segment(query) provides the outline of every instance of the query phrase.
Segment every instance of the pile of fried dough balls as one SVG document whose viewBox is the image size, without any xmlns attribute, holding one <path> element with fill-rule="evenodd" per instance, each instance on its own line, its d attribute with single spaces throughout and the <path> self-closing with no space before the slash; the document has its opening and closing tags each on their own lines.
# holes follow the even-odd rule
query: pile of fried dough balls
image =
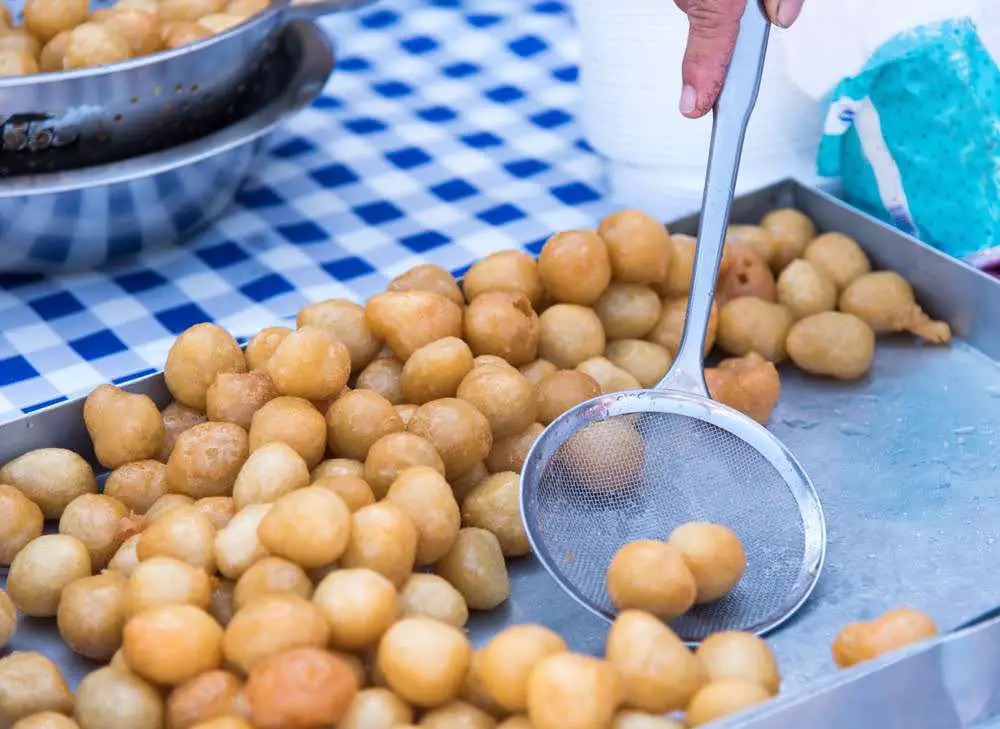
<svg viewBox="0 0 1000 729">
<path fill-rule="evenodd" d="M 7 4 L 0 4 L 0 77 L 18 76 L 108 65 L 187 45 L 233 28 L 266 8 L 271 0 L 118 0 L 113 6 L 91 9 L 89 0 L 26 0 L 20 26 Z"/>
<path fill-rule="evenodd" d="M 506 561 L 530 552 L 517 505 L 519 473 L 529 448 L 547 424 L 571 407 L 604 391 L 651 386 L 664 376 L 680 338 L 694 245 L 639 212 L 625 211 L 606 218 L 598 230 L 558 233 L 547 242 L 538 261 L 517 250 L 491 254 L 469 269 L 462 288 L 443 268 L 424 264 L 402 274 L 363 306 L 343 299 L 311 303 L 298 313 L 296 329 L 264 328 L 243 349 L 231 335 L 211 323 L 194 326 L 177 337 L 167 357 L 164 380 L 174 400 L 161 412 L 150 398 L 103 384 L 88 395 L 82 412 L 105 482 L 79 454 L 58 447 L 30 451 L 0 467 L 0 565 L 9 565 L 5 593 L 0 590 L 0 648 L 13 641 L 19 615 L 54 619 L 67 646 L 103 666 L 85 676 L 74 697 L 54 663 L 37 652 L 14 652 L 0 658 L 0 729 L 401 729 L 406 726 L 523 729 L 660 729 L 704 723 L 770 698 L 781 683 L 775 658 L 762 640 L 740 632 L 712 635 L 692 654 L 660 618 L 678 610 L 642 600 L 619 613 L 602 659 L 571 653 L 561 637 L 539 625 L 511 626 L 474 651 L 463 629 L 471 611 L 489 611 L 505 601 L 510 589 Z M 843 236 L 813 238 L 812 224 L 794 211 L 780 211 L 734 241 L 719 289 L 726 299 L 716 325 L 722 346 L 738 358 L 709 373 L 716 396 L 766 422 L 780 387 L 773 363 L 789 355 L 810 372 L 858 377 L 871 359 L 872 329 L 934 329 L 919 313 L 907 286 L 867 273 L 867 258 Z M 719 573 L 685 561 L 694 601 L 714 598 L 742 573 L 742 552 Z M 704 524 L 668 540 L 679 553 L 705 542 Z M 778 272 L 777 294 L 745 288 Z M 815 293 L 843 289 L 840 314 Z M 56 533 L 42 533 L 45 520 L 59 525 Z M 743 241 L 773 241 L 772 251 Z M 637 584 L 626 569 L 625 594 Z"/>
</svg>

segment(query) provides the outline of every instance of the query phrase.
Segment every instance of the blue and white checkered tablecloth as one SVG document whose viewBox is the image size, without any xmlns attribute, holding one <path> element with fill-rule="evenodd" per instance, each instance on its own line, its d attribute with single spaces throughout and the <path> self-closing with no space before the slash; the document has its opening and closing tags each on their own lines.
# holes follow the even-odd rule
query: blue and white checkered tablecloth
<svg viewBox="0 0 1000 729">
<path fill-rule="evenodd" d="M 0 276 L 0 421 L 85 393 L 104 381 L 121 382 L 160 368 L 174 336 L 192 324 L 212 319 L 241 337 L 293 314 L 307 301 L 333 297 L 365 298 L 412 265 L 433 261 L 458 273 L 487 252 L 518 246 L 534 250 L 555 230 L 592 225 L 612 207 L 602 196 L 599 159 L 588 149 L 576 119 L 578 45 L 568 7 L 557 0 L 386 0 L 368 9 L 322 21 L 337 46 L 338 68 L 318 101 L 279 132 L 234 206 L 215 227 L 185 248 L 169 250 L 114 269 L 52 279 Z"/>
</svg>

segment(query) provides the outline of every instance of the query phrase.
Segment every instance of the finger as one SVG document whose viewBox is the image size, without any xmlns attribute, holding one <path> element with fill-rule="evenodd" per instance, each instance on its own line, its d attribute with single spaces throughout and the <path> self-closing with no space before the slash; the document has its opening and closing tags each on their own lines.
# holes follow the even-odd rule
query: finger
<svg viewBox="0 0 1000 729">
<path fill-rule="evenodd" d="M 701 117 L 712 108 L 721 89 L 736 41 L 741 17 L 745 6 L 745 0 L 684 0 L 678 3 L 687 14 L 689 21 L 689 34 L 682 67 L 683 87 L 680 106 L 682 114 L 691 118 Z"/>
<path fill-rule="evenodd" d="M 783 28 L 788 28 L 793 24 L 800 14 L 802 9 L 804 0 L 765 0 L 765 7 L 770 20 L 775 24 Z"/>
</svg>

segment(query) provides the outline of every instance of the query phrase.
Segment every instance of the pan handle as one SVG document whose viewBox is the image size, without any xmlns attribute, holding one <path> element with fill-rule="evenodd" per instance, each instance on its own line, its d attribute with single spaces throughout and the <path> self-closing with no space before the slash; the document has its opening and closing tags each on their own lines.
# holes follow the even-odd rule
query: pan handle
<svg viewBox="0 0 1000 729">
<path fill-rule="evenodd" d="M 371 4 L 375 0 L 291 0 L 285 11 L 286 16 L 290 19 L 306 19 L 311 20 L 321 16 L 355 9 Z"/>
</svg>

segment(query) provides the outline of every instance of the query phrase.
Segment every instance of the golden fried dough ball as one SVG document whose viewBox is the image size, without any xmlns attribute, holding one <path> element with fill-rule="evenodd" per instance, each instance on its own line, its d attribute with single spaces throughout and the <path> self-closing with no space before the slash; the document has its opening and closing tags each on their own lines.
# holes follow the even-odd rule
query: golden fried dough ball
<svg viewBox="0 0 1000 729">
<path fill-rule="evenodd" d="M 191 729 L 255 729 L 245 720 L 236 716 L 225 716 L 198 723 Z"/>
<path fill-rule="evenodd" d="M 164 48 L 170 50 L 192 44 L 211 37 L 212 33 L 207 29 L 195 22 L 185 21 L 171 21 L 161 26 L 161 36 Z"/>
<path fill-rule="evenodd" d="M 56 519 L 60 517 L 65 507 L 79 495 L 97 492 L 97 482 L 92 468 L 82 457 L 70 450 L 58 448 L 43 448 L 30 451 L 6 463 L 0 470 L 0 482 L 14 486 L 33 502 L 39 506 L 47 519 Z"/>
<path fill-rule="evenodd" d="M 86 546 L 77 538 L 62 534 L 41 535 L 27 544 L 12 560 L 7 577 L 7 589 L 9 597 L 21 612 L 33 617 L 50 617 L 56 615 L 63 588 L 77 580 L 91 575 L 91 561 Z"/>
<path fill-rule="evenodd" d="M 693 698 L 687 709 L 685 720 L 688 727 L 697 727 L 743 711 L 770 699 L 770 695 L 765 688 L 754 682 L 741 679 L 726 679 L 710 683 L 703 687 Z"/>
<path fill-rule="evenodd" d="M 789 357 L 800 368 L 812 374 L 831 377 L 835 379 L 850 380 L 863 377 L 870 368 L 875 353 L 875 334 L 863 320 L 853 315 L 839 312 L 824 312 L 798 320 L 788 333 L 786 344 Z"/>
<path fill-rule="evenodd" d="M 483 461 L 478 464 L 460 478 L 454 479 L 450 482 L 456 501 L 461 505 L 464 499 L 471 490 L 490 474 Z M 497 441 L 494 441 L 494 449 L 495 447 Z"/>
<path fill-rule="evenodd" d="M 212 580 L 204 571 L 171 557 L 154 557 L 138 564 L 128 578 L 123 596 L 123 610 L 126 618 L 151 608 L 172 604 L 189 604 L 207 610 L 211 602 Z"/>
<path fill-rule="evenodd" d="M 495 440 L 491 450 L 485 461 L 485 469 L 490 473 L 511 472 L 520 473 L 531 447 L 544 430 L 544 426 L 537 422 L 531 424 L 526 430 L 521 433 Z M 476 482 L 469 485 L 470 488 L 475 487 L 486 476 L 482 476 Z M 459 491 L 457 483 L 452 483 L 457 495 Z M 464 494 L 459 500 L 464 500 Z"/>
<path fill-rule="evenodd" d="M 461 525 L 460 511 L 448 482 L 437 470 L 426 466 L 415 466 L 402 471 L 390 487 L 385 497 L 386 501 L 396 506 L 412 520 L 417 530 L 416 566 L 425 566 L 437 562 L 452 548 Z"/>
<path fill-rule="evenodd" d="M 214 324 L 205 323 L 193 326 L 180 334 L 174 342 L 168 354 L 164 370 L 165 382 L 172 395 L 178 402 L 200 411 L 205 411 L 207 404 L 207 391 L 218 375 L 225 372 L 247 372 L 247 362 L 239 345 L 229 333 Z M 167 4 L 161 1 L 160 8 Z M 189 0 L 167 0 L 172 2 Z"/>
<path fill-rule="evenodd" d="M 272 657 L 259 665 L 251 672 L 246 687 L 252 725 L 258 729 L 307 729 L 338 724 L 353 702 L 358 688 L 357 678 L 350 664 L 341 657 L 327 651 L 309 647 L 293 649 Z"/>
<path fill-rule="evenodd" d="M 646 611 L 665 620 L 673 619 L 683 614 L 694 604 L 697 593 L 697 584 L 680 551 L 674 546 L 655 540 L 636 540 L 625 545 L 616 553 L 608 569 L 607 586 L 612 602 L 621 610 L 633 608 Z"/>
<path fill-rule="evenodd" d="M 346 386 L 351 370 L 350 353 L 345 345 L 331 337 L 325 330 L 311 326 L 305 326 L 285 337 L 268 360 L 267 372 L 279 393 L 314 401 L 324 400 L 336 396 Z"/>
<path fill-rule="evenodd" d="M 658 715 L 649 714 L 642 712 L 627 710 L 617 712 L 610 729 L 685 729 L 684 724 Z"/>
<path fill-rule="evenodd" d="M 442 706 L 457 697 L 469 665 L 471 650 L 465 635 L 460 629 L 429 618 L 413 617 L 400 620 L 387 630 L 379 646 L 376 659 L 378 669 L 394 692 L 408 701 L 422 707 Z"/>
<path fill-rule="evenodd" d="M 664 299 L 660 318 L 647 336 L 648 340 L 665 348 L 673 357 L 679 348 L 683 333 L 688 303 L 688 297 Z M 714 345 L 719 327 L 720 316 L 717 304 L 713 301 L 711 308 L 705 344 L 705 351 L 706 355 Z"/>
<path fill-rule="evenodd" d="M 513 366 L 519 366 L 537 359 L 541 332 L 539 318 L 532 307 L 530 300 L 524 294 L 503 292 L 486 292 L 474 298 L 466 310 L 463 328 L 464 336 L 474 355 L 493 355 L 501 358 Z"/>
<path fill-rule="evenodd" d="M 769 362 L 754 351 L 740 358 L 732 358 L 721 361 L 717 368 L 706 368 L 705 377 L 711 398 L 751 417 L 762 425 L 766 425 L 780 397 L 781 386 L 778 372 L 773 363 Z"/>
<path fill-rule="evenodd" d="M 26 717 L 16 722 L 11 729 L 80 729 L 79 723 L 64 715 L 58 713 L 46 711 Z"/>
<path fill-rule="evenodd" d="M 216 566 L 213 547 L 216 537 L 216 530 L 209 518 L 193 506 L 181 506 L 172 510 L 148 526 L 142 533 L 137 545 L 137 555 L 142 562 L 155 556 L 167 556 L 175 558 L 202 569 L 210 574 L 214 572 Z"/>
<path fill-rule="evenodd" d="M 279 396 L 279 392 L 268 374 L 262 371 L 252 371 L 244 373 L 220 373 L 207 391 L 206 396 L 207 413 L 210 420 L 235 424 L 246 430 L 250 427 L 253 414 L 271 400 Z"/>
<path fill-rule="evenodd" d="M 193 427 L 181 433 L 168 460 L 166 475 L 168 489 L 173 493 L 179 493 L 197 499 L 212 496 L 223 496 L 232 492 L 237 478 L 249 456 L 249 440 L 246 430 L 232 423 L 207 422 Z"/>
<path fill-rule="evenodd" d="M 75 498 L 66 508 L 59 520 L 59 532 L 79 539 L 87 548 L 94 570 L 103 569 L 125 539 L 143 529 L 146 521 L 140 518 L 130 518 L 128 508 L 115 498 L 101 494 L 85 494 Z"/>
<path fill-rule="evenodd" d="M 613 278 L 618 281 L 644 284 L 661 282 L 666 278 L 672 259 L 672 248 L 666 227 L 646 213 L 636 210 L 623 210 L 604 217 L 599 226 L 597 232 L 607 245 Z"/>
<path fill-rule="evenodd" d="M 467 527 L 476 527 L 488 530 L 496 536 L 504 555 L 508 557 L 522 556 L 530 552 L 530 546 L 521 519 L 519 500 L 519 475 L 512 472 L 501 472 L 489 476 L 470 491 L 464 500 L 461 508 L 462 524 Z"/>
<path fill-rule="evenodd" d="M 169 404 L 161 413 L 165 429 L 164 443 L 160 451 L 156 456 L 156 460 L 166 463 L 181 432 L 207 421 L 207 416 L 203 413 L 175 401 Z"/>
<path fill-rule="evenodd" d="M 245 358 L 250 371 L 266 371 L 268 361 L 284 339 L 292 333 L 290 329 L 283 327 L 267 327 L 259 332 L 247 342 Z"/>
<path fill-rule="evenodd" d="M 232 14 L 248 17 L 255 15 L 267 9 L 270 5 L 269 0 L 230 0 L 226 6 L 226 12 Z"/>
<path fill-rule="evenodd" d="M 637 339 L 625 339 L 609 342 L 606 347 L 604 356 L 616 366 L 633 376 L 642 388 L 651 388 L 663 379 L 673 361 L 669 350 L 658 344 Z"/>
<path fill-rule="evenodd" d="M 458 697 L 463 701 L 479 708 L 495 717 L 502 717 L 506 712 L 490 695 L 486 690 L 479 668 L 479 653 L 475 650 L 471 656 L 468 669 L 462 683 Z"/>
<path fill-rule="evenodd" d="M 473 363 L 475 368 L 486 366 L 491 366 L 512 367 L 511 364 L 502 358 L 495 355 L 484 354 L 474 358 Z"/>
<path fill-rule="evenodd" d="M 369 688 L 358 692 L 350 706 L 337 725 L 337 729 L 396 729 L 413 721 L 414 715 L 412 707 L 404 700 L 387 688 Z"/>
<path fill-rule="evenodd" d="M 146 513 L 147 522 L 152 523 L 161 518 L 174 509 L 183 506 L 193 506 L 196 500 L 186 495 L 168 493 L 156 500 Z"/>
<path fill-rule="evenodd" d="M 125 540 L 112 557 L 108 564 L 107 569 L 119 572 L 127 577 L 131 575 L 139 564 L 137 552 L 138 541 L 140 534 L 135 534 Z"/>
<path fill-rule="evenodd" d="M 710 635 L 702 641 L 695 653 L 710 682 L 728 679 L 744 679 L 758 683 L 772 695 L 777 695 L 781 679 L 776 658 L 764 640 L 750 633 L 735 631 L 726 631 Z"/>
<path fill-rule="evenodd" d="M 0 35 L 0 50 L 7 51 L 13 51 L 29 58 L 33 60 L 39 57 L 41 49 L 41 44 L 37 38 L 26 30 L 22 28 L 16 28 L 9 30 L 4 30 Z"/>
<path fill-rule="evenodd" d="M 487 693 L 507 712 L 524 712 L 528 707 L 528 686 L 533 671 L 538 664 L 549 656 L 567 651 L 566 642 L 557 634 L 541 625 L 523 624 L 506 628 L 498 633 L 480 649 L 477 655 L 477 671 Z"/>
<path fill-rule="evenodd" d="M 545 289 L 557 302 L 570 304 L 589 305 L 597 301 L 610 282 L 612 273 L 608 247 L 604 240 L 591 230 L 572 230 L 555 234 L 546 241 L 539 256 L 538 269 Z"/>
<path fill-rule="evenodd" d="M 521 433 L 536 419 L 537 399 L 535 388 L 517 369 L 505 366 L 489 365 L 477 367 L 465 376 L 457 390 L 457 397 L 470 403 L 485 416 L 489 423 L 494 438 L 501 438 Z"/>
<path fill-rule="evenodd" d="M 247 19 L 243 16 L 230 14 L 228 13 L 213 13 L 202 17 L 196 22 L 214 34 L 220 34 L 240 24 Z"/>
<path fill-rule="evenodd" d="M 690 288 L 696 247 L 696 240 L 693 236 L 675 233 L 670 235 L 671 260 L 666 277 L 658 282 L 654 282 L 654 287 L 661 296 L 670 298 L 687 296 Z"/>
<path fill-rule="evenodd" d="M 73 715 L 82 729 L 131 729 L 135 727 L 161 727 L 163 721 L 164 701 L 155 688 L 132 673 L 108 667 L 95 671 L 84 678 L 79 687 Z"/>
<path fill-rule="evenodd" d="M 482 294 L 492 292 L 518 293 L 526 296 L 532 307 L 537 307 L 541 302 L 544 291 L 536 260 L 526 253 L 518 250 L 506 250 L 490 254 L 476 262 L 464 275 L 463 286 L 466 298 L 470 302 Z"/>
<path fill-rule="evenodd" d="M 839 307 L 841 311 L 857 316 L 867 323 L 876 333 L 910 332 L 931 343 L 940 344 L 950 342 L 951 330 L 947 322 L 935 321 L 928 317 L 915 300 L 913 289 L 903 277 L 893 271 L 880 271 L 862 275 L 853 281 L 840 296 Z"/>
<path fill-rule="evenodd" d="M 489 421 L 479 410 L 467 401 L 455 398 L 443 398 L 423 405 L 413 414 L 407 426 L 407 431 L 425 439 L 432 444 L 444 463 L 446 476 L 451 479 L 460 477 L 487 456 L 492 446 L 492 437 Z"/>
<path fill-rule="evenodd" d="M 60 32 L 45 44 L 40 53 L 38 60 L 38 69 L 43 72 L 55 72 L 63 70 L 63 58 L 70 35 L 70 30 L 65 30 Z"/>
<path fill-rule="evenodd" d="M 366 321 L 374 333 L 385 341 L 396 358 L 404 362 L 419 348 L 435 340 L 450 336 L 460 337 L 462 333 L 462 308 L 454 301 L 440 294 L 426 291 L 389 291 L 378 294 L 369 299 L 365 307 Z"/>
<path fill-rule="evenodd" d="M 118 500 L 134 513 L 143 514 L 162 496 L 167 493 L 166 466 L 161 462 L 154 460 L 141 460 L 120 466 L 109 475 L 104 485 L 104 494 Z"/>
<path fill-rule="evenodd" d="M 537 410 L 538 421 L 544 425 L 548 425 L 560 415 L 577 405 L 601 394 L 601 387 L 591 376 L 572 370 L 563 370 L 544 378 L 537 386 L 538 405 Z"/>
<path fill-rule="evenodd" d="M 310 473 L 305 461 L 293 447 L 283 442 L 273 442 L 263 444 L 251 453 L 237 474 L 232 490 L 233 497 L 238 511 L 252 504 L 271 503 L 286 494 L 310 484 Z"/>
<path fill-rule="evenodd" d="M 822 269 L 806 260 L 797 259 L 789 263 L 780 274 L 777 283 L 777 301 L 789 309 L 794 318 L 798 319 L 818 313 L 835 309 L 837 302 L 837 287 Z"/>
<path fill-rule="evenodd" d="M 626 371 L 618 367 L 605 357 L 596 355 L 578 364 L 575 369 L 590 376 L 599 384 L 602 393 L 608 393 L 626 390 L 639 389 L 641 386 L 636 378 Z"/>
<path fill-rule="evenodd" d="M 610 724 L 621 698 L 621 681 L 616 670 L 610 663 L 588 656 L 558 651 L 537 663 L 528 681 L 527 692 L 527 714 L 535 729 L 602 729 Z"/>
<path fill-rule="evenodd" d="M 464 306 L 465 299 L 454 277 L 446 269 L 434 264 L 421 264 L 410 269 L 392 280 L 387 287 L 387 291 L 394 292 L 420 291 L 436 293 L 447 298 L 459 306 Z"/>
<path fill-rule="evenodd" d="M 33 35 L 43 44 L 49 41 L 59 33 L 66 30 L 70 30 L 83 23 L 87 18 L 89 7 L 86 0 L 27 0 L 24 5 L 22 21 L 25 30 Z"/>
<path fill-rule="evenodd" d="M 382 342 L 370 328 L 365 318 L 364 310 L 360 305 L 345 299 L 332 299 L 312 303 L 299 310 L 296 319 L 297 327 L 311 326 L 323 330 L 331 337 L 346 346 L 350 355 L 351 372 L 360 372 L 372 362 L 381 350 Z"/>
<path fill-rule="evenodd" d="M 69 647 L 81 655 L 96 661 L 108 661 L 120 646 L 125 619 L 124 598 L 128 581 L 124 575 L 116 572 L 105 573 L 79 579 L 69 584 L 63 589 L 57 612 L 57 623 L 60 635 Z"/>
<path fill-rule="evenodd" d="M 938 630 L 932 619 L 920 610 L 905 607 L 888 611 L 873 621 L 861 621 L 849 624 L 838 633 L 832 647 L 834 661 L 840 668 L 847 668 L 931 637 L 937 634 Z"/>
<path fill-rule="evenodd" d="M 317 585 L 312 601 L 326 618 L 330 627 L 330 645 L 348 651 L 356 651 L 374 646 L 399 616 L 399 596 L 393 583 L 381 574 L 367 568 L 344 568 L 330 573 Z"/>
<path fill-rule="evenodd" d="M 463 628 L 468 619 L 468 608 L 462 595 L 446 580 L 438 575 L 422 573 L 414 573 L 407 579 L 400 592 L 401 617 L 412 617 L 421 616 L 434 619 L 459 628 Z"/>
<path fill-rule="evenodd" d="M 101 385 L 90 393 L 85 402 L 83 412 L 85 425 L 93 442 L 98 461 L 107 468 L 115 468 L 126 463 L 154 457 L 160 452 L 165 436 L 165 429 L 160 412 L 151 399 L 144 395 L 127 393 L 111 385 Z"/>
<path fill-rule="evenodd" d="M 417 528 L 412 519 L 396 505 L 387 501 L 383 501 L 362 508 L 352 515 L 350 539 L 341 560 L 341 566 L 349 568 L 367 568 L 384 576 L 397 586 L 402 585 L 411 573 L 415 564 L 418 539 Z"/>
<path fill-rule="evenodd" d="M 461 701 L 452 701 L 445 705 L 427 712 L 420 720 L 419 727 L 426 729 L 453 729 L 458 726 L 464 729 L 494 729 L 496 723 L 491 716 L 474 705 Z"/>
<path fill-rule="evenodd" d="M 358 376 L 355 389 L 366 389 L 376 391 L 396 406 L 405 402 L 402 386 L 402 372 L 403 364 L 394 357 L 379 357 L 372 361 Z"/>
<path fill-rule="evenodd" d="M 520 367 L 519 370 L 533 385 L 537 385 L 543 378 L 560 370 L 556 365 L 544 359 L 538 359 Z"/>
<path fill-rule="evenodd" d="M 268 551 L 263 545 L 258 535 L 259 526 L 274 504 L 251 504 L 238 511 L 228 525 L 217 533 L 213 547 L 213 556 L 220 573 L 232 580 L 239 579 L 253 564 L 269 555 Z"/>
<path fill-rule="evenodd" d="M 331 491 L 340 497 L 351 513 L 375 502 L 375 496 L 369 484 L 361 478 L 354 476 L 333 476 L 315 479 L 311 485 Z"/>
<path fill-rule="evenodd" d="M 315 467 L 322 459 L 327 445 L 327 430 L 325 418 L 309 401 L 295 397 L 282 396 L 270 401 L 254 414 L 249 433 L 249 445 L 251 454 L 259 448 L 269 443 L 282 442 L 292 447 L 302 458 L 309 468 Z"/>
<path fill-rule="evenodd" d="M 350 535 L 351 513 L 340 497 L 332 491 L 314 486 L 308 486 L 280 497 L 258 526 L 258 536 L 263 546 L 273 554 L 288 559 L 306 569 L 319 567 L 337 561 L 346 549 Z"/>
<path fill-rule="evenodd" d="M 15 652 L 0 658 L 0 725 L 9 726 L 21 719 L 40 712 L 49 711 L 61 714 L 72 713 L 74 698 L 58 668 L 46 657 L 36 652 Z"/>
<path fill-rule="evenodd" d="M 718 343 L 723 350 L 739 357 L 755 351 L 769 361 L 778 364 L 786 358 L 785 340 L 793 323 L 792 313 L 782 305 L 752 297 L 742 297 L 728 301 L 720 310 L 719 320 Z"/>
<path fill-rule="evenodd" d="M 774 301 L 776 297 L 776 284 L 775 279 L 767 263 L 750 249 L 735 249 L 731 255 L 731 264 L 725 275 L 720 276 L 716 294 L 720 305 L 734 298 L 745 296 L 753 296 L 768 301 Z"/>
<path fill-rule="evenodd" d="M 760 222 L 760 226 L 779 239 L 781 244 L 773 262 L 775 271 L 781 271 L 793 260 L 800 257 L 808 244 L 817 235 L 816 227 L 810 218 L 800 211 L 790 208 L 785 208 L 772 211 L 764 216 Z"/>
<path fill-rule="evenodd" d="M 725 240 L 726 246 L 732 254 L 742 250 L 750 251 L 770 266 L 777 256 L 782 246 L 780 240 L 769 231 L 761 226 L 753 225 L 731 225 L 727 228 Z"/>
<path fill-rule="evenodd" d="M 190 21 L 195 22 L 202 17 L 223 11 L 227 0 L 159 0 L 159 14 L 162 21 Z"/>
<path fill-rule="evenodd" d="M 204 722 L 238 713 L 238 699 L 244 683 L 234 674 L 224 670 L 213 670 L 202 674 L 175 688 L 170 694 L 166 703 L 166 725 L 173 729 L 189 729 Z"/>
<path fill-rule="evenodd" d="M 301 647 L 324 648 L 330 639 L 330 627 L 322 610 L 310 601 L 293 594 L 271 594 L 261 596 L 244 606 L 235 613 L 225 630 L 223 638 L 223 650 L 226 662 L 247 674 L 262 662 L 289 649 Z"/>
<path fill-rule="evenodd" d="M 605 651 L 606 659 L 617 669 L 622 680 L 623 704 L 631 708 L 658 714 L 683 709 L 691 698 L 703 684 L 706 678 L 700 663 L 675 633 L 659 619 L 642 610 L 623 610 L 616 618 L 609 632 Z"/>
<path fill-rule="evenodd" d="M 332 477 L 349 476 L 364 478 L 364 463 L 352 459 L 338 458 L 331 458 L 323 461 L 310 471 L 310 479 L 314 482 L 322 478 Z"/>
<path fill-rule="evenodd" d="M 0 588 L 0 649 L 3 649 L 9 642 L 15 633 L 17 628 L 17 614 L 15 606 L 6 593 Z M 435 575 L 435 579 L 442 579 L 436 577 Z"/>
<path fill-rule="evenodd" d="M 704 522 L 690 522 L 673 529 L 666 543 L 679 552 L 695 580 L 697 588 L 695 604 L 703 604 L 720 599 L 734 587 L 742 577 L 746 562 L 745 553 L 741 542 L 735 532 L 723 525 Z"/>
<path fill-rule="evenodd" d="M 646 336 L 659 319 L 662 307 L 660 297 L 648 285 L 616 282 L 608 286 L 594 306 L 609 340 L 633 338 L 640 338 Z"/>
<path fill-rule="evenodd" d="M 160 50 L 162 46 L 159 23 L 157 14 L 137 9 L 115 8 L 100 8 L 92 14 L 90 20 L 115 28 L 128 42 L 133 57 L 145 56 Z"/>
<path fill-rule="evenodd" d="M 44 519 L 40 508 L 15 487 L 0 483 L 0 565 L 9 565 L 19 551 L 28 543 L 42 534 Z"/>
<path fill-rule="evenodd" d="M 809 243 L 804 253 L 804 259 L 812 263 L 827 275 L 836 285 L 839 291 L 845 290 L 849 284 L 859 277 L 871 271 L 871 265 L 867 256 L 855 240 L 843 234 L 834 232 L 822 234 Z"/>
<path fill-rule="evenodd" d="M 35 74 L 39 72 L 40 68 L 38 63 L 35 58 L 22 51 L 17 50 L 0 48 L 0 77 L 12 77 Z M 60 58 L 60 63 L 59 70 L 62 69 Z"/>
<path fill-rule="evenodd" d="M 415 351 L 407 361 L 403 368 L 400 379 L 404 396 L 408 402 L 419 405 L 440 398 L 454 396 L 462 380 L 473 368 L 473 355 L 468 345 L 462 340 L 456 337 L 447 337 L 427 344 Z"/>
<path fill-rule="evenodd" d="M 575 433 L 560 447 L 559 456 L 562 463 L 579 484 L 596 491 L 611 492 L 620 489 L 628 478 L 641 472 L 645 456 L 645 444 L 635 424 L 635 416 L 625 415 L 592 422 Z M 614 461 L 609 461 L 606 454 L 614 454 Z"/>
<path fill-rule="evenodd" d="M 235 514 L 236 509 L 234 499 L 228 496 L 212 496 L 202 498 L 196 501 L 193 506 L 207 516 L 217 530 L 224 528 L 231 520 Z"/>
<path fill-rule="evenodd" d="M 390 402 L 376 392 L 369 390 L 353 390 L 339 398 L 328 408 L 326 415 L 328 448 L 334 455 L 364 462 L 371 447 L 387 434 L 403 432 L 404 428 L 402 420 L 396 412 Z"/>
<path fill-rule="evenodd" d="M 562 369 L 571 369 L 586 359 L 603 354 L 606 342 L 604 328 L 596 312 L 587 307 L 570 304 L 557 304 L 547 309 L 539 318 L 541 330 L 539 342 L 538 356 L 551 362 Z"/>
<path fill-rule="evenodd" d="M 275 594 L 291 594 L 309 600 L 313 593 L 313 585 L 306 573 L 299 565 L 279 557 L 270 556 L 262 559 L 252 565 L 236 582 L 234 594 L 234 605 L 238 610 L 257 597 Z"/>
<path fill-rule="evenodd" d="M 435 572 L 449 582 L 462 594 L 469 608 L 477 610 L 491 610 L 507 599 L 510 591 L 509 579 L 502 551 L 497 537 L 487 530 L 473 527 L 467 527 L 460 530 L 452 548 L 435 566 Z"/>
<path fill-rule="evenodd" d="M 389 488 L 403 470 L 416 466 L 429 466 L 444 476 L 445 464 L 434 445 L 426 439 L 410 432 L 386 434 L 372 445 L 365 460 L 364 469 L 364 477 L 378 500 L 384 498 Z"/>
<path fill-rule="evenodd" d="M 215 620 L 204 611 L 193 606 L 180 604 L 152 608 L 130 618 L 124 627 L 122 651 L 130 671 L 145 679 L 159 684 L 176 685 L 183 683 L 204 672 L 218 668 L 222 661 L 223 630 Z"/>
</svg>

